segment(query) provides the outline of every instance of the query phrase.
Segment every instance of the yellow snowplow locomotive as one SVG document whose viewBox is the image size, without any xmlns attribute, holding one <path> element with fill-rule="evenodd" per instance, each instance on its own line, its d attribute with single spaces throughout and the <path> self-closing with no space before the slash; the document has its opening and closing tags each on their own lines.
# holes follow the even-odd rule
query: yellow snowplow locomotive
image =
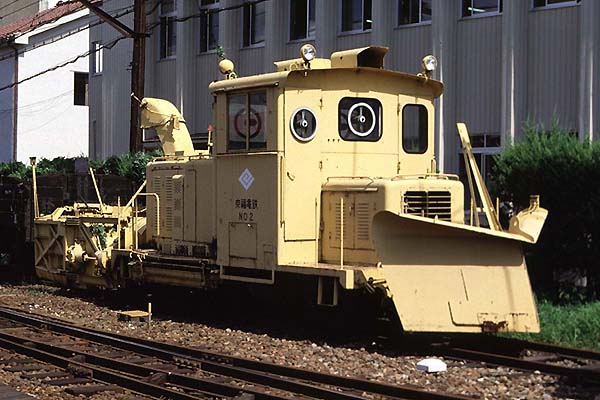
<svg viewBox="0 0 600 400">
<path fill-rule="evenodd" d="M 219 66 L 225 78 L 208 86 L 214 98 L 214 129 L 208 152 L 194 150 L 184 119 L 173 105 L 164 100 L 146 98 L 142 100 L 141 126 L 156 129 L 165 154 L 148 164 L 146 190 L 135 195 L 148 197 L 144 228 L 139 227 L 142 218 L 130 201 L 117 228 L 121 237 L 132 240 L 114 240 L 105 269 L 94 269 L 95 277 L 85 276 L 93 270 L 81 268 L 70 271 L 47 262 L 35 264 L 41 277 L 65 283 L 64 275 L 69 273 L 71 285 L 116 287 L 136 283 L 153 283 L 191 287 L 213 287 L 226 280 L 276 286 L 280 275 L 314 277 L 318 293 L 306 290 L 307 300 L 334 307 L 345 291 L 380 287 L 393 301 L 404 330 L 433 332 L 540 331 L 521 243 L 535 243 L 547 213 L 536 201 L 512 220 L 508 230 L 503 232 L 470 150 L 466 127 L 458 125 L 469 172 L 469 190 L 473 199 L 471 221 L 465 224 L 464 187 L 455 175 L 437 173 L 434 155 L 434 100 L 443 93 L 443 85 L 429 77 L 436 60 L 427 56 L 422 74 L 409 74 L 382 69 L 387 48 L 371 47 L 333 53 L 329 59 L 316 58 L 311 45 L 303 46 L 301 58 L 276 63 L 277 72 L 238 78 L 232 62 L 225 60 Z M 479 221 L 480 210 L 484 212 L 489 228 Z M 38 236 L 39 248 L 53 247 Z M 35 220 L 42 225 L 47 216 Z"/>
</svg>

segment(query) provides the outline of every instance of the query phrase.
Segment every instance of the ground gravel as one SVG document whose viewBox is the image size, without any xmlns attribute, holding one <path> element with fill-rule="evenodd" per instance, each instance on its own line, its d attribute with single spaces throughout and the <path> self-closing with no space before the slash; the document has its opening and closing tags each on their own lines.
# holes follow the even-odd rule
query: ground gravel
<svg viewBox="0 0 600 400">
<path fill-rule="evenodd" d="M 317 342 L 309 340 L 290 338 L 225 327 L 221 324 L 169 320 L 156 315 L 151 324 L 139 322 L 122 322 L 117 320 L 116 310 L 96 304 L 89 298 L 74 297 L 57 288 L 39 285 L 22 286 L 1 286 L 0 304 L 25 309 L 37 314 L 66 320 L 98 329 L 218 352 L 225 354 L 346 376 L 354 376 L 398 385 L 416 385 L 432 391 L 439 391 L 469 395 L 487 399 L 600 399 L 596 389 L 584 388 L 542 373 L 527 373 L 507 368 L 494 368 L 475 363 L 447 360 L 448 371 L 436 374 L 428 374 L 416 370 L 416 365 L 423 357 L 398 356 L 382 351 L 374 351 L 370 346 L 329 344 L 324 340 Z M 0 381 L 16 386 L 20 385 L 14 376 L 0 369 Z M 46 393 L 39 398 L 57 399 L 66 398 L 61 394 Z"/>
</svg>

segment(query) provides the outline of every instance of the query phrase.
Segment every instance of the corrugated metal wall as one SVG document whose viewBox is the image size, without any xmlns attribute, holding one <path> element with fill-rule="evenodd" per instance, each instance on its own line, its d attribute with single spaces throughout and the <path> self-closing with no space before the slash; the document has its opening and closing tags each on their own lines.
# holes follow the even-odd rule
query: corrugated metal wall
<svg viewBox="0 0 600 400">
<path fill-rule="evenodd" d="M 13 123 L 14 119 L 14 92 L 12 88 L 0 90 L 0 140 L 2 144 L 0 147 L 0 162 L 6 162 L 13 161 L 13 147 L 14 127 Z M 0 88 L 14 83 L 15 79 L 15 61 L 13 56 L 14 50 L 8 48 L 0 49 L 0 57 L 6 58 L 0 62 Z"/>
<path fill-rule="evenodd" d="M 433 38 L 434 31 L 429 23 L 398 27 L 396 17 L 397 6 L 393 0 L 373 0 L 373 5 L 390 12 L 385 30 L 375 38 L 374 33 L 339 34 L 340 0 L 317 0 L 317 14 L 316 38 L 306 41 L 316 43 L 319 56 L 328 57 L 331 51 L 374 45 L 390 46 L 390 52 L 386 64 L 388 68 L 414 73 L 419 71 L 421 57 L 432 52 L 434 41 L 455 40 L 455 74 L 444 78 L 455 85 L 456 119 L 468 123 L 471 133 L 500 133 L 503 89 L 502 84 L 503 14 L 476 18 L 459 18 L 460 9 L 456 9 L 455 38 Z M 520 61 L 519 68 L 527 70 L 528 78 L 526 111 L 530 118 L 549 125 L 553 117 L 558 117 L 562 125 L 572 129 L 577 129 L 579 33 L 580 5 L 527 11 L 528 56 Z M 178 37 L 178 52 L 184 50 L 192 54 L 178 55 L 179 60 L 158 60 L 159 28 L 154 29 L 147 45 L 146 95 L 170 99 L 177 105 L 181 96 L 193 97 L 185 100 L 184 115 L 192 133 L 204 132 L 212 119 L 211 99 L 207 89 L 208 83 L 220 77 L 217 68 L 218 59 L 215 53 L 199 54 L 199 17 L 185 22 L 193 25 L 192 29 L 178 31 L 187 33 L 187 37 Z M 302 41 L 289 42 L 289 0 L 266 1 L 267 12 L 278 26 L 267 28 L 265 46 L 242 48 L 242 9 L 226 11 L 220 15 L 220 42 L 229 58 L 233 59 L 239 76 L 273 71 L 272 63 L 285 57 L 297 59 Z M 92 83 L 92 113 L 98 121 L 97 129 L 101 132 L 102 157 L 128 150 L 129 72 L 127 68 L 131 58 L 131 41 L 124 41 L 105 55 L 105 71 L 102 77 L 102 92 Z M 197 2 L 193 0 L 178 0 L 178 6 L 197 12 Z M 113 0 L 105 6 L 116 9 L 131 4 L 133 0 Z M 104 39 L 117 36 L 113 28 L 103 26 L 98 30 Z M 220 0 L 221 8 L 241 4 L 244 0 Z M 504 7 L 510 7 L 524 0 L 504 0 Z M 148 20 L 153 24 L 159 19 L 157 10 Z M 146 7 L 151 10 L 158 0 L 151 0 Z M 184 76 L 177 78 L 184 67 Z M 130 15 L 125 22 L 131 24 Z"/>
<path fill-rule="evenodd" d="M 457 36 L 456 73 L 455 81 L 460 82 L 457 88 L 456 111 L 457 121 L 467 122 L 471 133 L 499 133 L 500 129 L 501 94 L 500 90 L 501 82 L 501 16 L 492 16 L 481 18 L 463 19 L 459 20 L 456 32 Z"/>
<path fill-rule="evenodd" d="M 564 7 L 532 11 L 529 15 L 528 38 L 528 102 L 527 106 L 529 117 L 532 121 L 541 122 L 548 128 L 552 123 L 553 119 L 558 119 L 560 125 L 566 128 L 577 130 L 577 110 L 578 70 L 579 16 L 578 7 Z"/>
<path fill-rule="evenodd" d="M 423 56 L 432 53 L 431 25 L 420 25 L 416 26 L 409 26 L 397 28 L 393 31 L 390 43 L 391 50 L 387 57 L 391 62 L 388 66 L 393 69 L 414 73 L 421 72 L 421 60 Z M 385 43 L 381 45 L 389 45 Z"/>
</svg>

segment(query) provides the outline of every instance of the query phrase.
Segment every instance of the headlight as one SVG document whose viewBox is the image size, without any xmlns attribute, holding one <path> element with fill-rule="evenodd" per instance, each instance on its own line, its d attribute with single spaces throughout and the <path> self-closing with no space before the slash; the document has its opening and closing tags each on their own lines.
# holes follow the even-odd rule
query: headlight
<svg viewBox="0 0 600 400">
<path fill-rule="evenodd" d="M 432 72 L 437 69 L 438 63 L 438 62 L 436 58 L 432 55 L 426 55 L 422 60 L 422 66 L 424 71 L 427 72 Z"/>
<path fill-rule="evenodd" d="M 306 44 L 302 46 L 300 50 L 302 59 L 307 63 L 313 60 L 316 56 L 316 49 L 313 45 L 309 44 Z"/>
</svg>

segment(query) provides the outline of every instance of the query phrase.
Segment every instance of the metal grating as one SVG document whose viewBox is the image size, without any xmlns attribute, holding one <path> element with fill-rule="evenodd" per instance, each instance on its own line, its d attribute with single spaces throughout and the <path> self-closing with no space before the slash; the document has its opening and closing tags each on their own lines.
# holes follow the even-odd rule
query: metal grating
<svg viewBox="0 0 600 400">
<path fill-rule="evenodd" d="M 431 218 L 437 218 L 441 220 L 451 221 L 451 196 L 449 191 L 407 191 L 404 195 L 404 201 L 403 208 L 404 212 L 408 214 Z"/>
</svg>

